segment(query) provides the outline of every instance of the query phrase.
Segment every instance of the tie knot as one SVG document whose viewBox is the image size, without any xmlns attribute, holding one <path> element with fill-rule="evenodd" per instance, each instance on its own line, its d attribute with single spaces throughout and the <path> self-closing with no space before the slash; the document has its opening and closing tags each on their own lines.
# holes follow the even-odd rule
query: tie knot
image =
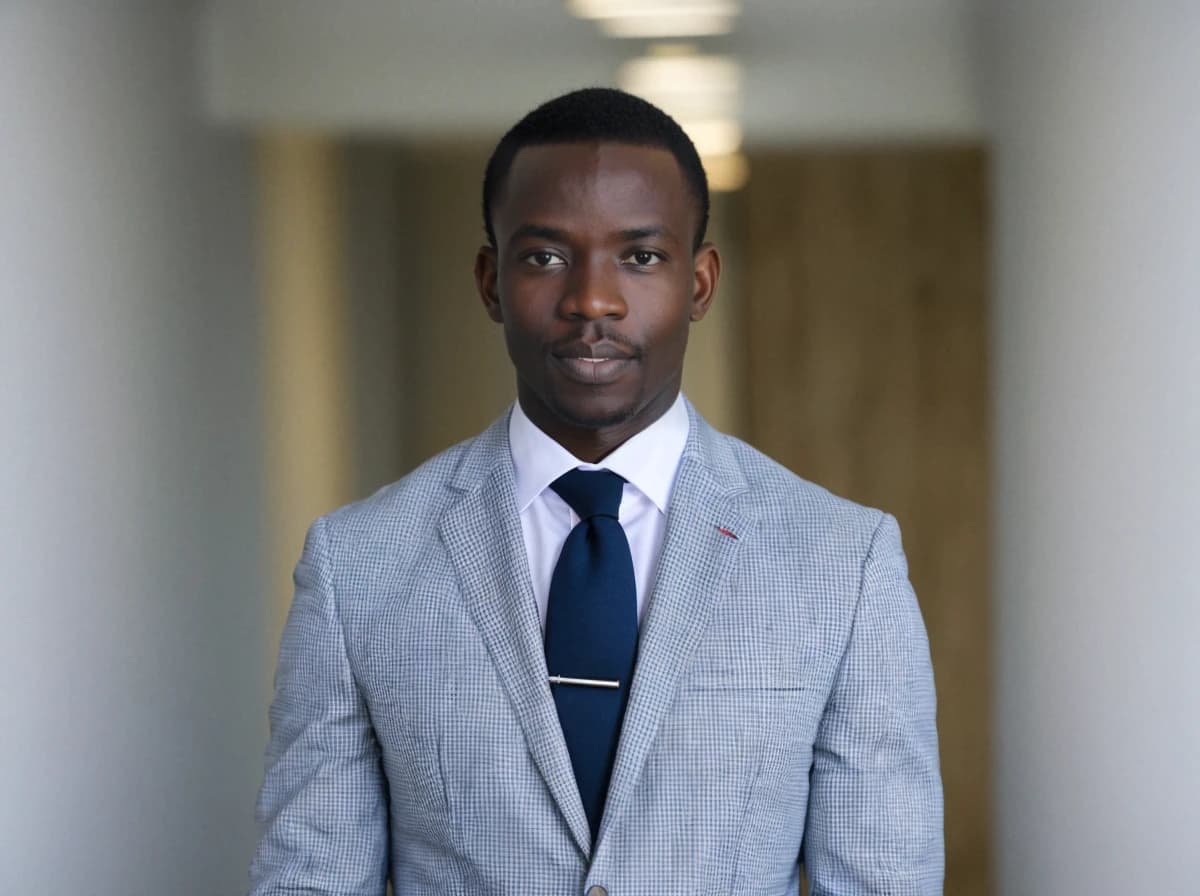
<svg viewBox="0 0 1200 896">
<path fill-rule="evenodd" d="M 608 470 L 587 470 L 573 469 L 552 482 L 551 487 L 575 512 L 583 520 L 596 516 L 609 516 L 618 520 L 623 487 L 625 480 L 620 476 Z"/>
</svg>

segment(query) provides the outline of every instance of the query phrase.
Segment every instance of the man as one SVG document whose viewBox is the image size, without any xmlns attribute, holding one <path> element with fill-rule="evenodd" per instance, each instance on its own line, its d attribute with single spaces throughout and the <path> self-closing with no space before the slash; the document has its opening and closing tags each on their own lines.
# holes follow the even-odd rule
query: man
<svg viewBox="0 0 1200 896">
<path fill-rule="evenodd" d="M 703 170 L 690 140 L 661 110 L 619 91 L 591 89 L 564 95 L 529 114 L 501 140 L 486 170 L 483 205 L 488 242 L 477 255 L 476 278 L 486 312 L 502 326 L 517 378 L 518 403 L 482 435 L 444 452 L 401 481 L 314 524 L 296 572 L 296 593 L 280 653 L 267 774 L 258 809 L 265 832 L 253 867 L 254 893 L 381 894 L 389 877 L 397 894 L 586 894 L 590 896 L 796 893 L 803 863 L 815 896 L 941 893 L 943 857 L 934 696 L 927 644 L 893 519 L 832 496 L 707 425 L 679 394 L 687 332 L 712 302 L 720 267 L 717 250 L 703 240 L 709 203 Z"/>
</svg>

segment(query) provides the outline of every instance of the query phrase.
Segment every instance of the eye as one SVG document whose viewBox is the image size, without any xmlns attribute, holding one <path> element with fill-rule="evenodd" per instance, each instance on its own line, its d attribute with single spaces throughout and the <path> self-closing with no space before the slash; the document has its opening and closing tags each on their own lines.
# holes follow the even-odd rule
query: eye
<svg viewBox="0 0 1200 896">
<path fill-rule="evenodd" d="M 658 265 L 664 261 L 664 257 L 658 252 L 654 250 L 644 249 L 638 249 L 629 253 L 627 259 L 635 265 L 639 267 L 648 267 Z"/>
<path fill-rule="evenodd" d="M 565 261 L 561 256 L 554 252 L 547 250 L 536 250 L 525 255 L 522 260 L 527 264 L 539 268 L 549 268 L 564 265 Z"/>
</svg>

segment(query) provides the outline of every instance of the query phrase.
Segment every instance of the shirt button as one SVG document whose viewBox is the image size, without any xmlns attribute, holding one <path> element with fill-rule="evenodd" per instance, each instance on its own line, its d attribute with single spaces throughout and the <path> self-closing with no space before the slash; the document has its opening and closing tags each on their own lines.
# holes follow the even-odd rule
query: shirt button
<svg viewBox="0 0 1200 896">
<path fill-rule="evenodd" d="M 586 896 L 608 896 L 607 890 L 603 886 L 595 885 L 586 890 Z"/>
</svg>

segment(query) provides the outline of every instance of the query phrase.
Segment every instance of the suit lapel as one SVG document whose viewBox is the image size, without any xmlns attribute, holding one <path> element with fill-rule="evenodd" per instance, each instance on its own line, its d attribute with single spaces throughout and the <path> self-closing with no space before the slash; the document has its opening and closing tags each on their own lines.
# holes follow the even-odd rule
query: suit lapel
<svg viewBox="0 0 1200 896">
<path fill-rule="evenodd" d="M 590 834 L 547 679 L 542 635 L 530 578 L 515 495 L 514 477 L 507 437 L 507 417 L 502 418 L 471 445 L 451 484 L 465 493 L 444 515 L 438 529 L 461 581 L 467 606 L 484 640 L 526 738 L 531 755 L 568 824 L 576 844 L 586 857 L 590 851 Z"/>
<path fill-rule="evenodd" d="M 656 581 L 639 636 L 639 653 L 598 843 L 625 807 L 636 784 L 660 722 L 673 703 L 688 663 L 708 624 L 713 606 L 722 596 L 724 583 L 750 530 L 750 520 L 738 512 L 736 496 L 747 489 L 738 466 L 712 429 L 692 410 L 690 432 L 671 497 L 664 540 Z"/>
</svg>

